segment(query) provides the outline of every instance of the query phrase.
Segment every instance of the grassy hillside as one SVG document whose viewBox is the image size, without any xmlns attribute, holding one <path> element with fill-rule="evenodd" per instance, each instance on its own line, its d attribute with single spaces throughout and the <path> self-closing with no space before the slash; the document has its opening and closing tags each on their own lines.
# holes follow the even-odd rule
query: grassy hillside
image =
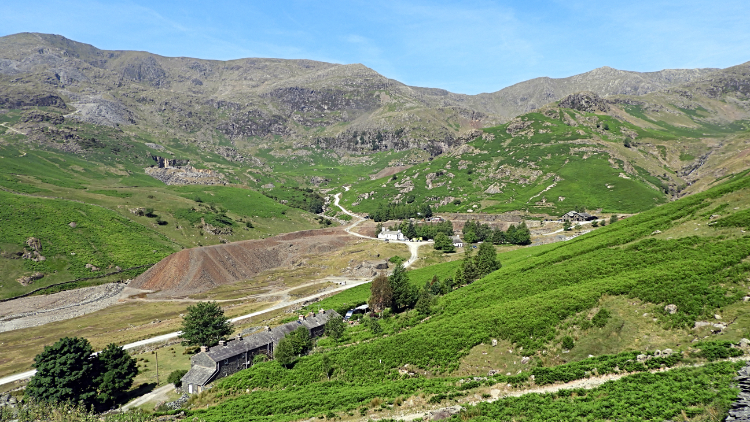
<svg viewBox="0 0 750 422">
<path fill-rule="evenodd" d="M 164 236 L 105 208 L 71 201 L 35 198 L 0 191 L 0 237 L 3 256 L 0 260 L 2 267 L 2 287 L 0 291 L 0 298 L 12 297 L 39 287 L 71 279 L 97 276 L 115 271 L 115 266 L 122 269 L 153 264 L 180 248 Z M 39 239 L 41 246 L 40 254 L 47 260 L 20 259 L 16 254 L 31 249 L 25 242 L 32 237 Z M 23 286 L 14 280 L 18 277 L 39 272 L 45 277 L 28 286 Z M 95 266 L 98 270 L 87 268 L 86 263 Z"/>
<path fill-rule="evenodd" d="M 484 129 L 484 134 L 466 145 L 395 175 L 375 180 L 359 182 L 343 195 L 343 201 L 357 211 L 372 212 L 391 202 L 408 203 L 427 203 L 441 212 L 486 212 L 493 213 L 517 210 L 560 215 L 572 209 L 583 209 L 627 213 L 641 212 L 663 203 L 686 185 L 684 169 L 698 162 L 700 156 L 714 151 L 709 145 L 720 139 L 730 142 L 746 142 L 750 134 L 745 121 L 719 122 L 702 118 L 716 115 L 672 106 L 671 114 L 680 114 L 681 120 L 665 112 L 654 113 L 645 111 L 641 105 L 610 105 L 607 113 L 582 111 L 554 106 L 543 107 L 539 112 L 528 113 L 502 126 Z"/>
<path fill-rule="evenodd" d="M 281 204 L 254 190 L 231 186 L 169 186 L 145 174 L 144 168 L 153 164 L 145 139 L 111 139 L 97 136 L 103 146 L 87 150 L 83 156 L 57 150 L 29 148 L 22 142 L 9 142 L 24 135 L 0 135 L 0 206 L 4 223 L 0 229 L 0 297 L 11 297 L 45 285 L 108 273 L 118 266 L 123 269 L 157 262 L 167 255 L 182 248 L 215 244 L 220 242 L 262 238 L 291 231 L 321 227 L 312 214 Z M 46 262 L 17 259 L 16 253 L 22 252 L 28 237 L 40 238 Z M 45 277 L 25 287 L 15 281 L 20 277 L 31 275 L 36 272 L 44 273 Z M 122 274 L 120 278 L 131 278 L 146 269 L 145 268 Z M 221 230 L 212 232 L 202 227 L 201 220 Z M 84 264 L 91 264 L 101 269 L 92 273 Z M 21 115 L 10 112 L 0 116 L 8 119 Z M 127 154 L 118 153 L 118 149 L 131 151 Z M 77 228 L 68 227 L 71 222 L 76 222 Z"/>
<path fill-rule="evenodd" d="M 292 369 L 284 369 L 274 362 L 256 366 L 219 382 L 215 389 L 204 400 L 218 400 L 222 403 L 200 414 L 210 420 L 219 420 L 240 408 L 249 410 L 237 420 L 289 420 L 312 416 L 317 412 L 353 412 L 359 405 L 377 397 L 386 402 L 419 394 L 451 396 L 455 391 L 455 379 L 449 378 L 474 348 L 495 338 L 532 360 L 531 367 L 553 368 L 565 361 L 560 344 L 569 327 L 571 318 L 584 318 L 578 322 L 581 337 L 602 335 L 590 320 L 609 297 L 621 297 L 644 304 L 655 329 L 678 332 L 689 339 L 702 339 L 702 332 L 690 330 L 696 320 L 715 320 L 714 315 L 736 315 L 748 306 L 742 300 L 748 290 L 750 239 L 743 231 L 750 222 L 744 217 L 750 207 L 750 177 L 743 173 L 706 192 L 669 203 L 564 243 L 518 249 L 509 253 L 501 269 L 472 284 L 441 297 L 429 319 L 412 311 L 383 320 L 383 334 L 375 335 L 362 328 L 352 328 L 345 338 L 346 348 L 324 340 L 322 351 L 301 359 Z M 750 321 L 742 318 L 733 320 L 734 327 L 719 338 L 738 341 Z M 431 277 L 430 270 L 443 276 L 449 274 L 454 262 L 412 272 L 415 279 Z M 280 404 L 262 408 L 251 405 L 267 393 L 244 394 L 245 389 L 260 389 L 274 396 Z M 603 353 L 616 353 L 648 347 L 648 343 L 615 343 Z M 522 374 L 490 379 L 489 383 L 528 382 L 529 373 Z M 330 382 L 321 373 L 324 354 L 335 368 Z M 679 343 L 668 346 L 686 351 L 703 343 Z M 398 369 L 406 366 L 416 374 L 411 378 L 399 374 Z M 346 391 L 357 399 L 338 397 L 332 391 Z M 664 307 L 674 303 L 678 311 L 671 315 Z M 617 320 L 609 317 L 602 326 L 606 329 Z"/>
</svg>

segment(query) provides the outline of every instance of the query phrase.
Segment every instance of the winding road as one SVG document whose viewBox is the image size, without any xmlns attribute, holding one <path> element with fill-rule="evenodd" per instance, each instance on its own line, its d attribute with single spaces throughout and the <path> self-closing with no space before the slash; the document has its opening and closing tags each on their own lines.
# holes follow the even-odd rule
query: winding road
<svg viewBox="0 0 750 422">
<path fill-rule="evenodd" d="M 345 228 L 346 232 L 352 235 L 372 240 L 377 238 L 370 237 L 353 231 L 351 230 L 365 220 L 360 216 L 349 211 L 340 205 L 340 199 L 341 193 L 337 193 L 334 197 L 334 205 L 341 209 L 346 214 L 354 218 L 353 222 Z M 407 268 L 411 266 L 418 258 L 418 250 L 420 246 L 432 243 L 423 241 L 419 242 L 401 241 L 391 240 L 390 243 L 398 243 L 407 245 L 411 255 L 409 259 L 404 263 L 404 267 Z"/>
</svg>

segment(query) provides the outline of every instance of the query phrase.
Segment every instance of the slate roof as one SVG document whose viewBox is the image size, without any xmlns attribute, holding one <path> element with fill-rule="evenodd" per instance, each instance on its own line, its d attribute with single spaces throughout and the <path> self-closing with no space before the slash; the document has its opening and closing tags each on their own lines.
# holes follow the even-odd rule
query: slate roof
<svg viewBox="0 0 750 422">
<path fill-rule="evenodd" d="M 293 321 L 273 328 L 269 331 L 261 331 L 246 337 L 241 340 L 229 340 L 224 347 L 220 345 L 212 347 L 206 352 L 201 352 L 203 364 L 193 364 L 190 370 L 182 379 L 185 384 L 205 385 L 216 370 L 216 364 L 223 360 L 231 358 L 240 354 L 273 344 L 274 349 L 279 341 L 288 334 L 302 326 L 310 330 L 323 326 L 329 319 L 340 316 L 335 310 L 330 310 L 307 317 L 303 320 Z M 205 367 L 209 360 L 214 362 L 213 367 Z"/>
<path fill-rule="evenodd" d="M 184 386 L 191 384 L 196 385 L 205 385 L 210 379 L 216 370 L 216 368 L 210 368 L 199 366 L 193 366 L 181 379 Z"/>
</svg>

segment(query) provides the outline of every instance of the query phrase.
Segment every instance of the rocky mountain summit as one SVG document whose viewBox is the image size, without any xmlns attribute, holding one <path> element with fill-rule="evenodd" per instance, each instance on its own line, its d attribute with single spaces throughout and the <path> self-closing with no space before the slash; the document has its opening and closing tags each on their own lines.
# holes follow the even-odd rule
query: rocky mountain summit
<svg viewBox="0 0 750 422">
<path fill-rule="evenodd" d="M 136 131 L 167 134 L 195 144 L 202 150 L 215 152 L 232 161 L 242 161 L 247 152 L 240 149 L 257 146 L 313 147 L 358 154 L 387 150 L 421 149 L 434 156 L 476 137 L 477 129 L 505 122 L 520 114 L 578 91 L 587 90 L 602 96 L 621 94 L 639 95 L 693 81 L 714 73 L 714 69 L 672 70 L 644 73 L 622 71 L 605 67 L 583 74 L 561 79 L 539 78 L 512 86 L 494 93 L 475 95 L 454 94 L 440 89 L 413 87 L 385 77 L 360 64 L 341 65 L 314 61 L 251 58 L 226 61 L 203 60 L 183 57 L 171 58 L 138 51 L 103 50 L 56 35 L 24 33 L 0 38 L 0 107 L 17 108 L 32 106 L 51 107 L 66 111 L 65 118 L 93 125 L 113 128 L 126 133 Z M 60 137 L 67 139 L 53 130 L 35 137 L 51 140 L 53 148 Z"/>
</svg>

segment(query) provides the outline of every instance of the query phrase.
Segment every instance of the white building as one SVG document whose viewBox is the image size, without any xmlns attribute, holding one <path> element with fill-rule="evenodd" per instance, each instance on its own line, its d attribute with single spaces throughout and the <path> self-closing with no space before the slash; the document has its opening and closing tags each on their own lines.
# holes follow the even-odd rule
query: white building
<svg viewBox="0 0 750 422">
<path fill-rule="evenodd" d="M 378 239 L 379 239 L 389 240 L 406 241 L 406 237 L 404 236 L 400 230 L 394 231 L 390 231 L 383 228 L 381 232 L 377 235 Z"/>
<path fill-rule="evenodd" d="M 453 246 L 459 248 L 463 248 L 463 243 L 459 236 L 455 235 L 456 236 L 453 236 L 451 240 L 452 240 Z"/>
</svg>

